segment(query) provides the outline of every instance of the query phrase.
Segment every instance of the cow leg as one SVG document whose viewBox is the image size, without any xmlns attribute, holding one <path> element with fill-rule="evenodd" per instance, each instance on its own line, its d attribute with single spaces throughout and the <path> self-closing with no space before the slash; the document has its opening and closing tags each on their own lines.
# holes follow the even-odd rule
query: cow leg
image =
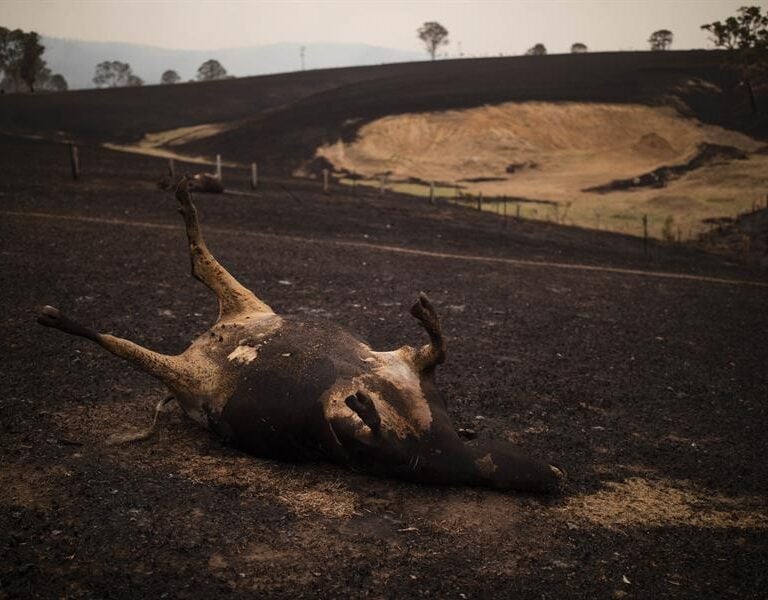
<svg viewBox="0 0 768 600">
<path fill-rule="evenodd" d="M 139 431 L 119 434 L 113 434 L 109 436 L 106 443 L 109 445 L 117 445 L 130 443 L 149 439 L 154 433 L 156 428 L 159 414 L 168 411 L 168 405 L 176 399 L 173 395 L 169 395 L 158 402 L 155 408 L 153 419 L 151 425 L 147 428 Z"/>
<path fill-rule="evenodd" d="M 419 371 L 431 371 L 445 360 L 445 343 L 439 318 L 432 304 L 424 293 L 420 293 L 418 300 L 412 307 L 410 312 L 423 326 L 430 338 L 430 343 L 421 347 L 414 356 L 414 363 Z"/>
<path fill-rule="evenodd" d="M 172 389 L 187 389 L 194 388 L 194 382 L 190 376 L 184 362 L 180 357 L 161 354 L 147 349 L 130 341 L 107 334 L 101 334 L 87 328 L 66 316 L 57 309 L 50 306 L 44 306 L 41 311 L 37 320 L 42 325 L 55 328 L 70 334 L 86 338 L 97 343 L 110 352 L 129 361 L 137 367 L 160 380 Z"/>
<path fill-rule="evenodd" d="M 240 284 L 228 271 L 222 267 L 209 251 L 203 238 L 197 216 L 197 212 L 189 194 L 187 182 L 185 178 L 179 184 L 176 191 L 176 197 L 180 204 L 180 212 L 184 218 L 190 251 L 192 275 L 212 290 L 218 298 L 219 306 L 219 315 L 218 320 L 233 318 L 245 313 L 260 313 L 273 314 L 272 308 L 260 300 L 249 290 Z"/>
</svg>

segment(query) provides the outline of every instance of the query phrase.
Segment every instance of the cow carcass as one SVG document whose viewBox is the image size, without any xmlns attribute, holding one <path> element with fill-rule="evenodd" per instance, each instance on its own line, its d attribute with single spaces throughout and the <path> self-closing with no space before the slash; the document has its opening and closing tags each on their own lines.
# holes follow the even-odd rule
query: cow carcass
<svg viewBox="0 0 768 600">
<path fill-rule="evenodd" d="M 445 360 L 445 344 L 439 317 L 429 299 L 422 293 L 410 311 L 427 332 L 430 342 L 418 348 L 403 346 L 391 351 L 377 351 L 337 323 L 275 313 L 269 306 L 241 284 L 217 262 L 205 244 L 186 179 L 177 185 L 176 195 L 186 227 L 194 277 L 210 288 L 218 298 L 219 314 L 216 323 L 179 355 L 164 355 L 111 335 L 93 331 L 70 319 L 53 307 L 45 306 L 38 317 L 40 324 L 90 339 L 160 380 L 188 416 L 233 446 L 262 457 L 290 460 L 323 459 L 366 472 L 432 483 L 481 485 L 502 489 L 549 491 L 558 489 L 564 479 L 563 470 L 547 462 L 526 456 L 508 442 L 478 439 L 466 441 L 456 433 L 435 383 L 435 370 Z"/>
</svg>

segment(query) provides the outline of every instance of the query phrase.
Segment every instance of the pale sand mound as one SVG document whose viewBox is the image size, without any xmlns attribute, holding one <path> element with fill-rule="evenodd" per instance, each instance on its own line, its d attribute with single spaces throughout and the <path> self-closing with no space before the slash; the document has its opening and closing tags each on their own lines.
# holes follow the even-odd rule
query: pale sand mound
<svg viewBox="0 0 768 600">
<path fill-rule="evenodd" d="M 351 144 L 340 142 L 318 148 L 317 154 L 339 167 L 367 176 L 390 171 L 394 179 L 416 177 L 420 179 L 453 182 L 463 179 L 504 177 L 510 179 L 521 196 L 554 197 L 623 177 L 631 177 L 664 165 L 685 161 L 702 142 L 735 146 L 748 151 L 756 149 L 759 144 L 747 136 L 684 118 L 671 108 L 636 105 L 526 102 L 487 106 L 474 109 L 385 117 L 362 127 L 357 140 Z M 536 167 L 510 175 L 507 171 L 509 164 L 536 163 Z"/>
<path fill-rule="evenodd" d="M 540 207 L 523 207 L 522 217 L 558 220 L 581 225 L 642 234 L 642 214 L 648 214 L 651 235 L 659 235 L 664 222 L 677 208 L 672 200 L 668 206 L 660 197 L 668 195 L 692 197 L 699 207 L 677 224 L 685 235 L 697 231 L 703 218 L 738 212 L 763 196 L 768 160 L 755 155 L 745 162 L 705 167 L 668 184 L 666 188 L 613 192 L 602 197 L 582 190 L 620 179 L 631 179 L 660 167 L 686 163 L 703 143 L 732 146 L 749 153 L 760 147 L 760 143 L 745 135 L 684 117 L 672 108 L 625 104 L 523 102 L 463 110 L 390 116 L 372 122 L 360 128 L 358 139 L 351 143 L 338 142 L 320 147 L 315 156 L 328 160 L 335 166 L 371 179 L 388 172 L 390 182 L 412 178 L 451 185 L 459 183 L 465 191 L 492 196 L 507 196 L 551 200 L 568 207 L 567 219 L 563 219 L 563 210 L 550 214 Z M 707 203 L 709 197 L 724 197 L 734 200 L 718 207 Z"/>
</svg>

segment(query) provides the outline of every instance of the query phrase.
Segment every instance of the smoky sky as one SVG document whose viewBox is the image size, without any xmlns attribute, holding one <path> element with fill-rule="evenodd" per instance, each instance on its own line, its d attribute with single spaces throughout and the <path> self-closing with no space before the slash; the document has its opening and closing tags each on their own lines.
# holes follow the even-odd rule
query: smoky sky
<svg viewBox="0 0 768 600">
<path fill-rule="evenodd" d="M 674 33 L 673 49 L 707 48 L 712 46 L 700 25 L 729 17 L 743 4 L 766 6 L 766 1 L 742 0 L 574 0 L 378 1 L 374 0 L 278 1 L 167 0 L 163 1 L 115 0 L 0 0 L 0 25 L 37 31 L 44 35 L 82 40 L 128 42 L 177 49 L 212 49 L 251 46 L 281 42 L 307 43 L 320 42 L 361 43 L 410 50 L 422 49 L 415 30 L 426 21 L 438 21 L 448 29 L 450 44 L 442 50 L 448 56 L 484 56 L 521 54 L 536 43 L 543 43 L 551 53 L 567 52 L 573 42 L 585 43 L 593 51 L 647 49 L 650 32 L 667 28 Z"/>
</svg>

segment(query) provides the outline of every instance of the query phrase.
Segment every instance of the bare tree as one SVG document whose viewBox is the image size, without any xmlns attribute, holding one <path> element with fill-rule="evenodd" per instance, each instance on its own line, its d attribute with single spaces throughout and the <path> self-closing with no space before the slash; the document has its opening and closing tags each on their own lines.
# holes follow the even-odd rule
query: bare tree
<svg viewBox="0 0 768 600">
<path fill-rule="evenodd" d="M 431 60 L 435 61 L 437 50 L 442 46 L 446 45 L 450 42 L 447 38 L 449 31 L 437 22 L 425 22 L 417 31 L 417 35 L 425 45 L 426 49 L 430 56 Z"/>
<path fill-rule="evenodd" d="M 174 70 L 166 70 L 161 77 L 161 84 L 176 84 L 180 82 L 181 78 L 178 73 Z"/>
<path fill-rule="evenodd" d="M 216 59 L 209 59 L 200 66 L 197 72 L 197 81 L 209 81 L 223 79 L 227 78 L 227 71 Z"/>
<path fill-rule="evenodd" d="M 526 51 L 526 55 L 537 56 L 547 55 L 547 50 L 543 43 L 537 43 Z"/>
<path fill-rule="evenodd" d="M 663 30 L 658 30 L 652 33 L 648 40 L 651 50 L 656 51 L 662 51 L 667 50 L 671 47 L 673 40 L 673 34 L 670 30 L 662 29 Z"/>
<path fill-rule="evenodd" d="M 587 53 L 588 49 L 586 45 L 582 43 L 578 42 L 573 44 L 572 45 L 570 50 L 572 54 L 576 54 Z"/>
</svg>

